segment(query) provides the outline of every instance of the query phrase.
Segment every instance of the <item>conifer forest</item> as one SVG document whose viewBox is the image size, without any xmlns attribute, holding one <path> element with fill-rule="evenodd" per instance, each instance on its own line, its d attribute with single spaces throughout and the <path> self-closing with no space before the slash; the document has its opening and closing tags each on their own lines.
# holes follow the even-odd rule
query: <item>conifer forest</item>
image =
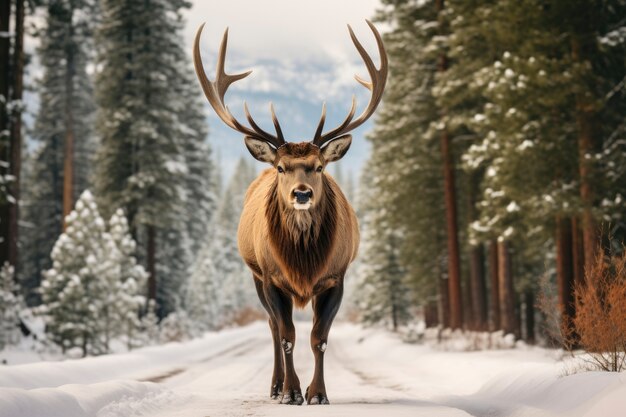
<svg viewBox="0 0 626 417">
<path fill-rule="evenodd" d="M 471 337 L 475 348 L 530 346 L 587 352 L 594 369 L 622 371 L 626 357 L 626 0 L 381 0 L 372 15 L 363 15 L 380 28 L 389 60 L 389 75 L 382 102 L 363 135 L 370 147 L 358 171 L 346 163 L 329 168 L 359 217 L 361 243 L 358 256 L 346 275 L 346 293 L 338 320 L 387 331 L 415 344 L 432 336 L 439 342 Z M 241 158 L 225 176 L 219 151 L 210 140 L 220 134 L 208 121 L 209 108 L 193 70 L 190 43 L 185 39 L 186 14 L 193 2 L 181 0 L 0 0 L 0 351 L 19 346 L 73 358 L 111 354 L 172 341 L 182 341 L 267 319 L 249 272 L 237 249 L 237 231 L 246 189 L 261 170 L 246 152 L 243 140 L 227 145 L 242 148 Z"/>
</svg>

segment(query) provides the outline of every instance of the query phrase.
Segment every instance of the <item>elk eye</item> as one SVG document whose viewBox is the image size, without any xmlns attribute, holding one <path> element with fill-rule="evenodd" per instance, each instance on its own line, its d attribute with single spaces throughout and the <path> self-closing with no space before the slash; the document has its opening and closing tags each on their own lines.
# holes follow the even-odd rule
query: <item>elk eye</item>
<svg viewBox="0 0 626 417">
<path fill-rule="evenodd" d="M 284 173 L 284 169 L 280 166 L 279 167 L 278 165 L 277 170 L 279 173 Z"/>
<path fill-rule="evenodd" d="M 323 168 L 324 167 L 320 166 L 316 169 L 316 172 L 320 173 L 321 171 L 322 173 Z"/>
</svg>

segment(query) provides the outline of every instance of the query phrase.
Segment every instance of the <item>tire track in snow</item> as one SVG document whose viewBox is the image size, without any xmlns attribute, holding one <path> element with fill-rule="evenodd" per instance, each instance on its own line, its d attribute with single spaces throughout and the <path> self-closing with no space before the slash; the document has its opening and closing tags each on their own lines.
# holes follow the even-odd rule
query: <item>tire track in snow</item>
<svg viewBox="0 0 626 417">
<path fill-rule="evenodd" d="M 367 373 L 361 369 L 358 368 L 347 352 L 341 341 L 341 338 L 337 338 L 335 345 L 335 349 L 330 351 L 331 354 L 341 366 L 349 372 L 353 374 L 366 385 L 375 386 L 386 390 L 390 390 L 396 393 L 401 393 L 406 394 L 409 390 L 408 388 L 398 383 L 383 383 L 380 378 Z"/>
<path fill-rule="evenodd" d="M 137 380 L 141 382 L 149 382 L 162 383 L 191 369 L 198 364 L 202 364 L 217 360 L 218 359 L 226 359 L 230 357 L 242 356 L 246 354 L 251 350 L 254 349 L 253 343 L 258 338 L 250 337 L 250 338 L 223 349 L 197 361 L 186 367 L 179 367 L 165 371 L 165 372 Z"/>
</svg>

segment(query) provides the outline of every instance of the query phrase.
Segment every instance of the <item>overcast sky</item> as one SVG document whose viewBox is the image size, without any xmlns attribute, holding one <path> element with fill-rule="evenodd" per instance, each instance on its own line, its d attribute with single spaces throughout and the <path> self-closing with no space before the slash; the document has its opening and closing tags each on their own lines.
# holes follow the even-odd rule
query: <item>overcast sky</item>
<svg viewBox="0 0 626 417">
<path fill-rule="evenodd" d="M 275 58 L 286 56 L 300 60 L 330 56 L 342 59 L 346 53 L 353 53 L 353 47 L 346 31 L 346 24 L 351 24 L 358 35 L 369 35 L 364 19 L 371 19 L 379 5 L 379 0 L 226 0 L 192 0 L 193 7 L 186 14 L 188 24 L 186 32 L 187 41 L 190 46 L 196 30 L 201 23 L 206 22 L 203 43 L 212 49 L 217 49 L 222 34 L 226 26 L 230 28 L 229 37 L 230 43 L 229 48 L 252 58 Z"/>
</svg>

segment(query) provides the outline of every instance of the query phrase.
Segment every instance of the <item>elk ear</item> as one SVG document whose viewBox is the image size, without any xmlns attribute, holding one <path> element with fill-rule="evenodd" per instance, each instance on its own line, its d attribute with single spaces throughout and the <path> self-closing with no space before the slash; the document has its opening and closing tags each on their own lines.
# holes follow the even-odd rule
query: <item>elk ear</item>
<svg viewBox="0 0 626 417">
<path fill-rule="evenodd" d="M 326 162 L 331 162 L 336 161 L 342 158 L 346 153 L 350 147 L 352 139 L 352 135 L 344 135 L 330 141 L 326 146 L 322 148 L 321 153 L 323 157 Z"/>
<path fill-rule="evenodd" d="M 272 164 L 274 161 L 277 153 L 275 149 L 267 142 L 248 136 L 246 136 L 244 140 L 247 148 L 253 157 L 258 160 L 262 162 L 266 162 Z"/>
</svg>

